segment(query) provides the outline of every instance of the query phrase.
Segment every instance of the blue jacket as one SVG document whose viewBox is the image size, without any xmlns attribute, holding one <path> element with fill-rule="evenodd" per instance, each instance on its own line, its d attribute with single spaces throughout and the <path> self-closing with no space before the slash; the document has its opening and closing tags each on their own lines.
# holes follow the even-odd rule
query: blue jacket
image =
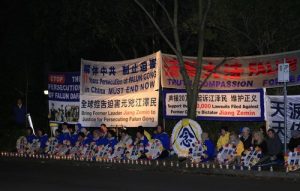
<svg viewBox="0 0 300 191">
<path fill-rule="evenodd" d="M 40 144 L 40 148 L 44 149 L 46 146 L 46 144 L 48 140 L 48 136 L 46 135 L 42 135 L 44 136 L 38 137 L 38 138 L 41 145 Z"/>
<path fill-rule="evenodd" d="M 21 125 L 25 124 L 26 116 L 26 109 L 24 105 L 22 105 L 20 109 L 18 106 L 15 106 L 13 109 L 15 120 L 16 123 L 20 125 Z"/>
<path fill-rule="evenodd" d="M 28 143 L 32 143 L 34 139 L 37 139 L 35 135 L 31 134 L 33 135 L 26 136 L 27 141 Z"/>
<path fill-rule="evenodd" d="M 208 159 L 207 157 L 206 161 L 211 160 L 214 158 L 215 152 L 215 147 L 213 142 L 209 139 L 210 140 L 205 140 L 204 143 L 205 147 L 206 145 L 207 150 L 205 152 L 206 155 L 208 155 Z"/>
<path fill-rule="evenodd" d="M 169 150 L 170 148 L 170 139 L 167 133 L 166 132 L 162 132 L 164 133 L 156 134 L 152 137 L 155 139 L 157 139 L 161 141 L 163 146 L 165 150 Z"/>
<path fill-rule="evenodd" d="M 101 139 L 100 137 L 96 143 L 98 146 L 101 145 L 105 145 L 109 144 L 109 140 L 105 137 L 101 137 Z"/>
<path fill-rule="evenodd" d="M 78 134 L 74 133 L 75 134 L 72 134 L 69 138 L 70 141 L 73 146 L 75 145 L 78 139 Z"/>
<path fill-rule="evenodd" d="M 108 139 L 108 143 L 110 147 L 114 149 L 114 147 L 118 142 L 118 141 L 115 137 L 111 137 L 113 138 Z"/>
<path fill-rule="evenodd" d="M 56 138 L 59 144 L 62 144 L 64 140 L 65 136 L 63 134 L 59 134 Z"/>
<path fill-rule="evenodd" d="M 143 140 L 140 140 L 139 144 L 142 144 L 144 149 L 143 150 L 143 154 L 145 151 L 145 149 L 149 141 L 146 136 L 143 136 Z"/>
</svg>

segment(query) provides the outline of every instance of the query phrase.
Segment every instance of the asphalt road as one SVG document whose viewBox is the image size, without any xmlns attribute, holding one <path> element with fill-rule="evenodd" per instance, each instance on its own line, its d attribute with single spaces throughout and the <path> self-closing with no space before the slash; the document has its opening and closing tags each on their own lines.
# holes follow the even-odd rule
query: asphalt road
<svg viewBox="0 0 300 191">
<path fill-rule="evenodd" d="M 100 191 L 108 191 L 112 190 L 125 191 L 133 191 L 137 190 L 142 191 L 189 191 L 195 190 L 199 191 L 212 190 L 224 191 L 228 190 L 232 191 L 236 190 L 240 191 L 245 190 L 253 191 L 260 190 L 270 191 L 279 190 L 283 191 L 292 188 L 296 190 L 300 190 L 300 183 L 286 180 L 270 179 L 253 179 L 238 177 L 214 176 L 169 172 L 165 172 L 146 170 L 146 171 L 134 169 L 120 169 L 102 168 L 93 166 L 75 165 L 65 165 L 65 163 L 46 163 L 38 161 L 12 160 L 0 160 L 0 191 L 19 190 L 29 190 L 54 191 L 61 190 L 65 191 L 70 190 L 74 191 L 81 190 L 91 191 L 95 190 Z"/>
</svg>

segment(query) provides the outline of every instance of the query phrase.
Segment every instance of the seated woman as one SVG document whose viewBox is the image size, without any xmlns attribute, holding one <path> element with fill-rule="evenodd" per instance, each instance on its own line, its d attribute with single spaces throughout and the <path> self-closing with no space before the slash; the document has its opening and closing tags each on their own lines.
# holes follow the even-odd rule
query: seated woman
<svg viewBox="0 0 300 191">
<path fill-rule="evenodd" d="M 69 138 L 70 141 L 72 146 L 74 146 L 76 144 L 78 137 L 78 135 L 75 131 L 75 127 L 74 126 L 70 126 L 68 127 L 70 135 Z"/>
<path fill-rule="evenodd" d="M 56 129 L 55 132 L 55 136 L 58 142 L 58 144 L 63 144 L 64 139 L 64 135 L 62 133 L 60 129 Z"/>
<path fill-rule="evenodd" d="M 160 140 L 163 146 L 163 150 L 159 158 L 165 158 L 169 156 L 170 144 L 170 140 L 169 135 L 165 132 L 164 132 L 162 127 L 160 126 L 161 125 L 157 126 L 156 132 L 153 136 L 153 139 L 157 139 Z"/>
<path fill-rule="evenodd" d="M 108 144 L 109 142 L 107 136 L 107 130 L 106 132 L 102 130 L 98 131 L 100 132 L 100 138 L 98 142 L 98 145 L 104 145 L 104 146 Z"/>
<path fill-rule="evenodd" d="M 228 127 L 225 126 L 221 128 L 221 133 L 219 139 L 218 137 L 217 146 L 217 150 L 220 150 L 223 146 L 227 144 L 229 140 L 229 136 Z"/>
<path fill-rule="evenodd" d="M 36 136 L 33 134 L 33 130 L 31 128 L 27 128 L 26 131 L 26 138 L 27 142 L 31 144 L 32 143 L 35 138 L 36 140 Z"/>
<path fill-rule="evenodd" d="M 211 139 L 210 139 L 208 134 L 207 132 L 203 132 L 202 134 L 202 138 L 203 144 L 206 148 L 205 155 L 203 162 L 210 161 L 208 160 L 213 160 L 215 155 L 215 146 Z"/>
<path fill-rule="evenodd" d="M 229 140 L 228 144 L 233 145 L 231 146 L 236 148 L 236 152 L 235 157 L 234 157 L 232 162 L 237 161 L 239 164 L 241 157 L 243 150 L 244 152 L 244 147 L 243 142 L 239 139 L 238 135 L 234 132 L 231 132 L 229 136 Z"/>
<path fill-rule="evenodd" d="M 38 129 L 37 132 L 37 138 L 39 139 L 41 152 L 43 152 L 46 146 L 46 144 L 48 140 L 48 135 L 46 134 L 45 133 L 43 129 Z"/>
<path fill-rule="evenodd" d="M 96 146 L 102 145 L 101 139 L 101 135 L 100 131 L 96 129 L 97 130 L 94 130 L 92 134 L 93 134 L 93 138 L 91 139 L 90 144 L 98 145 Z"/>
<path fill-rule="evenodd" d="M 268 151 L 267 144 L 265 140 L 264 141 L 264 136 L 262 132 L 260 131 L 256 131 L 253 133 L 252 140 L 252 144 L 254 148 L 254 149 L 258 149 L 261 150 L 261 151 L 263 155 L 267 155 Z"/>
<path fill-rule="evenodd" d="M 273 161 L 283 160 L 283 150 L 282 152 L 283 146 L 280 139 L 273 129 L 268 129 L 267 133 L 268 137 L 267 141 L 266 139 L 268 150 L 268 155 L 270 156 L 270 160 Z"/>
<path fill-rule="evenodd" d="M 138 128 L 136 135 L 136 139 L 134 143 L 134 145 L 137 145 L 141 147 L 141 152 L 142 156 L 139 158 L 146 158 L 145 153 L 145 148 L 148 143 L 148 139 L 147 138 L 144 134 L 144 129 L 142 128 Z"/>
<path fill-rule="evenodd" d="M 79 147 L 84 145 L 85 135 L 84 133 L 80 132 L 79 131 L 77 138 L 77 140 L 75 144 L 76 147 Z"/>
<path fill-rule="evenodd" d="M 120 138 L 121 136 L 119 143 L 121 145 L 124 147 L 127 147 L 133 143 L 132 137 L 129 135 L 126 129 L 122 129 L 121 131 Z"/>
<path fill-rule="evenodd" d="M 109 148 L 110 146 L 113 150 L 115 146 L 117 143 L 118 145 L 118 141 L 116 137 L 116 133 L 112 130 L 108 130 L 107 133 L 107 137 Z"/>
</svg>

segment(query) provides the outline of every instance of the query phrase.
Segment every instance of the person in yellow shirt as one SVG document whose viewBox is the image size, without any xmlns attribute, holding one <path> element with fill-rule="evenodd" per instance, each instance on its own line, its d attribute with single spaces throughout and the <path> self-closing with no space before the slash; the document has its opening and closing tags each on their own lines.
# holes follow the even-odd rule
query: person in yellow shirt
<svg viewBox="0 0 300 191">
<path fill-rule="evenodd" d="M 232 162 L 236 161 L 239 165 L 241 157 L 244 150 L 244 146 L 242 141 L 240 141 L 239 137 L 238 139 L 238 135 L 234 132 L 231 132 L 229 137 L 229 141 L 228 144 L 233 145 L 231 146 L 236 147 L 236 153 L 233 159 L 232 158 Z"/>
<path fill-rule="evenodd" d="M 220 150 L 224 145 L 228 144 L 229 138 L 229 136 L 228 127 L 225 126 L 221 128 L 221 134 L 217 142 L 217 150 Z"/>
</svg>

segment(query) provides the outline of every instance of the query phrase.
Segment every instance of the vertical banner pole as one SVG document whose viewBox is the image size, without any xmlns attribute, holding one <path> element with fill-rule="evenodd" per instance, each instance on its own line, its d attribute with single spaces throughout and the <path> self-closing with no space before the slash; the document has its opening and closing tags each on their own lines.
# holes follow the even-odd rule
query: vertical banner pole
<svg viewBox="0 0 300 191">
<path fill-rule="evenodd" d="M 287 151 L 287 83 L 285 79 L 284 81 L 284 153 L 288 152 Z M 284 64 L 286 64 L 286 60 L 284 57 Z"/>
</svg>

